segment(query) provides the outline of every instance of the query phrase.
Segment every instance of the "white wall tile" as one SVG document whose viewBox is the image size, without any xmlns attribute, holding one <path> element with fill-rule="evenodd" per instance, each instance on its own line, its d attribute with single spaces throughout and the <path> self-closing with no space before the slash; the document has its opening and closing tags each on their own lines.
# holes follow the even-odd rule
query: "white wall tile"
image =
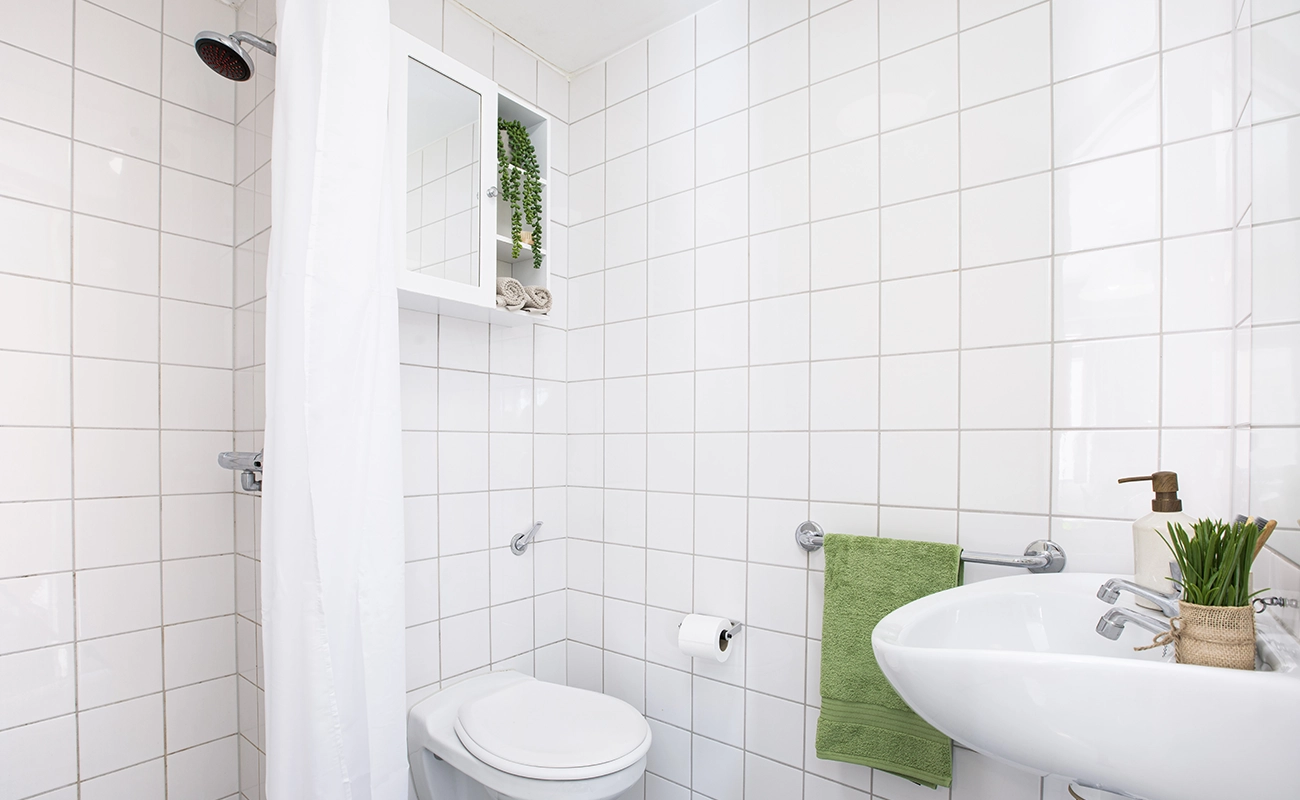
<svg viewBox="0 0 1300 800">
<path fill-rule="evenodd" d="M 234 129 L 231 125 L 171 103 L 164 103 L 162 110 L 162 140 L 161 163 L 165 166 L 193 173 L 218 181 L 231 183 L 234 169 Z"/>
<path fill-rule="evenodd" d="M 1057 171 L 1054 185 L 1055 239 L 1057 252 L 1090 249 L 1157 238 L 1160 231 L 1160 159 L 1156 150 L 1134 153 Z"/>
<path fill-rule="evenodd" d="M 75 52 L 77 67 L 156 96 L 160 89 L 160 50 L 162 37 L 158 32 L 87 2 L 79 0 L 76 7 Z"/>
<path fill-rule="evenodd" d="M 14 274 L 68 281 L 70 274 L 70 249 L 69 240 L 70 216 L 67 212 L 10 199 L 0 199 L 0 243 L 10 255 L 5 271 Z M 34 231 L 40 235 L 31 235 Z"/>
<path fill-rule="evenodd" d="M 809 106 L 811 147 L 816 150 L 850 141 L 877 133 L 879 129 L 879 96 L 878 67 L 873 64 L 813 85 L 810 90 Z M 844 7 L 852 6 L 863 0 L 854 0 Z"/>
<path fill-rule="evenodd" d="M 1069 339 L 1132 335 L 1158 332 L 1160 255 L 1158 244 L 1145 244 L 1055 258 L 1055 334 L 1058 339 Z"/>
<path fill-rule="evenodd" d="M 1051 441 L 1048 431 L 963 431 L 961 435 L 960 506 L 965 509 L 1047 514 L 1049 507 Z"/>
<path fill-rule="evenodd" d="M 887 354 L 952 349 L 957 348 L 958 328 L 959 282 L 956 275 L 952 273 L 887 282 L 881 286 L 881 352 Z"/>
<path fill-rule="evenodd" d="M 78 717 L 78 746 L 81 777 L 92 777 L 163 755 L 163 699 L 160 693 L 80 713 Z"/>
<path fill-rule="evenodd" d="M 71 495 L 71 474 L 72 450 L 70 430 L 55 428 L 0 428 L 0 444 L 6 451 L 28 453 L 28 458 L 0 469 L 0 502 L 65 499 Z"/>
<path fill-rule="evenodd" d="M 1050 424 L 1051 382 L 1051 347 L 1046 344 L 1028 346 L 972 350 L 961 352 L 961 428 L 1047 428 Z"/>
<path fill-rule="evenodd" d="M 880 271 L 883 278 L 907 277 L 956 269 L 959 264 L 959 195 L 952 193 L 882 209 L 880 216 Z"/>
<path fill-rule="evenodd" d="M 8 556 L 0 577 L 7 578 L 71 570 L 73 562 L 71 503 L 65 502 L 8 503 L 0 507 L 0 540 Z"/>
<path fill-rule="evenodd" d="M 1135 2 L 1120 0 L 1107 0 L 1103 3 L 1094 3 L 1087 0 L 1067 0 L 1053 4 L 1052 23 L 1054 78 L 1060 80 L 1129 60 L 1155 51 L 1159 45 L 1159 3 L 1155 0 L 1139 0 Z"/>
<path fill-rule="evenodd" d="M 961 115 L 961 182 L 963 187 L 986 183 L 1045 170 L 1051 166 L 1051 96 L 1046 88 L 963 111 Z"/>
<path fill-rule="evenodd" d="M 1227 228 L 1233 224 L 1233 214 L 1230 189 L 1232 178 L 1232 139 L 1228 133 L 1200 139 L 1166 147 L 1164 155 L 1164 235 L 1175 236 Z"/>
<path fill-rule="evenodd" d="M 951 0 L 926 0 L 920 3 L 903 0 L 883 0 L 879 3 L 880 33 L 882 56 L 889 56 L 957 32 L 957 4 Z"/>
<path fill-rule="evenodd" d="M 955 38 L 949 38 L 885 60 L 880 65 L 881 129 L 888 130 L 956 111 L 958 107 L 957 43 Z"/>
<path fill-rule="evenodd" d="M 808 152 L 809 122 L 809 97 L 807 89 L 803 89 L 753 107 L 749 115 L 750 167 L 761 167 Z"/>
<path fill-rule="evenodd" d="M 147 227 L 157 227 L 159 219 L 159 168 L 153 164 L 107 150 L 76 143 L 73 148 L 73 156 L 76 166 L 73 183 L 72 203 L 74 210 Z M 215 206 L 208 211 L 217 216 L 228 215 L 234 204 L 227 200 L 225 207 Z"/>
<path fill-rule="evenodd" d="M 1287 325 L 1275 327 L 1258 328 L 1253 331 L 1251 362 L 1251 422 L 1255 425 L 1300 425 L 1300 413 L 1297 409 L 1297 400 L 1300 396 L 1300 384 L 1295 367 L 1300 354 L 1296 344 L 1300 337 L 1300 326 Z"/>
<path fill-rule="evenodd" d="M 6 26 L 3 41 L 65 63 L 70 63 L 72 54 L 72 32 L 73 0 L 61 0 L 42 5 L 37 9 L 30 9 L 33 13 L 17 13 L 19 3 L 15 0 L 9 0 L 6 10 L 15 12 L 6 16 L 12 23 Z"/>
<path fill-rule="evenodd" d="M 1163 58 L 1163 79 L 1164 135 L 1165 141 L 1176 141 L 1230 128 L 1234 121 L 1232 40 L 1230 36 L 1222 36 L 1167 53 Z"/>
<path fill-rule="evenodd" d="M 608 108 L 605 113 L 606 159 L 613 159 L 646 145 L 647 141 L 647 97 L 645 93 L 641 93 Z"/>
<path fill-rule="evenodd" d="M 1051 79 L 1051 44 L 1049 30 L 1051 18 L 1048 6 L 1038 5 L 1021 12 L 1012 14 L 961 34 L 961 106 L 966 107 L 1005 97 L 1048 84 Z"/>
<path fill-rule="evenodd" d="M 1049 255 L 1051 247 L 1051 181 L 1049 175 L 1037 175 L 964 191 L 962 199 L 962 266 L 967 267 Z"/>
<path fill-rule="evenodd" d="M 1050 265 L 1045 259 L 976 270 L 963 271 L 961 284 L 962 300 L 962 346 L 971 347 L 1022 344 L 1045 341 L 1050 338 L 1051 303 L 1050 296 Z"/>
<path fill-rule="evenodd" d="M 1252 28 L 1250 34 L 1252 105 L 1253 120 L 1259 122 L 1294 114 L 1300 111 L 1300 102 L 1294 82 L 1300 51 L 1296 44 L 1300 23 L 1295 17 L 1285 17 Z"/>
<path fill-rule="evenodd" d="M 65 66 L 11 46 L 2 46 L 0 50 L 0 65 L 8 74 L 25 76 L 23 81 L 9 81 L 0 91 L 0 112 L 7 119 L 64 136 L 71 135 L 72 72 Z"/>
<path fill-rule="evenodd" d="M 1159 341 L 1154 337 L 1059 344 L 1055 348 L 1055 387 L 1054 414 L 1056 427 L 1154 427 L 1158 421 Z"/>
<path fill-rule="evenodd" d="M 650 37 L 648 41 L 648 84 L 653 86 L 692 69 L 694 65 L 695 33 L 695 18 L 689 18 L 674 24 Z"/>
<path fill-rule="evenodd" d="M 695 235 L 697 245 L 701 246 L 739 238 L 747 231 L 747 208 L 746 199 L 747 181 L 745 176 L 741 175 L 729 179 L 697 188 L 695 208 Z"/>
<path fill-rule="evenodd" d="M 1300 184 L 1296 181 L 1300 168 L 1293 155 L 1300 147 L 1300 118 L 1292 117 L 1282 121 L 1253 127 L 1252 156 L 1253 169 L 1252 186 L 1254 200 L 1252 214 L 1256 224 L 1291 218 L 1300 215 Z"/>
<path fill-rule="evenodd" d="M 0 673 L 4 678 L 3 696 L 5 700 L 0 718 L 0 728 L 10 728 L 70 713 L 76 709 L 76 691 L 72 645 L 56 647 L 17 653 L 0 658 Z"/>
<path fill-rule="evenodd" d="M 937 508 L 951 508 L 957 505 L 958 463 L 958 436 L 956 432 L 882 432 L 880 440 L 880 503 L 885 504 Z"/>
<path fill-rule="evenodd" d="M 6 385 L 0 389 L 0 415 L 11 424 L 27 426 L 68 425 L 70 410 L 69 360 L 61 356 L 0 351 L 0 372 L 7 376 Z"/>
<path fill-rule="evenodd" d="M 877 60 L 877 3 L 872 0 L 853 0 L 833 7 L 826 12 L 813 17 L 809 25 L 810 53 L 809 71 L 811 81 L 816 82 L 866 65 Z"/>
<path fill-rule="evenodd" d="M 75 533 L 77 569 L 82 569 L 133 564 L 157 560 L 159 556 L 160 520 L 157 499 L 148 497 L 124 498 L 119 497 L 94 500 L 80 500 L 75 503 L 77 522 Z"/>
<path fill-rule="evenodd" d="M 958 117 L 952 115 L 881 136 L 881 201 L 886 205 L 955 190 L 958 186 Z"/>
<path fill-rule="evenodd" d="M 737 52 L 701 67 L 695 71 L 695 124 L 702 124 L 728 115 L 747 107 L 748 61 L 744 52 Z M 660 88 L 665 88 L 679 82 L 689 86 L 689 78 L 680 78 Z M 668 136 L 678 131 L 670 129 L 663 133 Z M 679 96 L 685 96 L 687 91 L 681 90 Z M 682 101 L 677 100 L 674 106 Z"/>
<path fill-rule="evenodd" d="M 237 679 L 233 676 L 168 691 L 166 712 L 167 748 L 169 753 L 237 732 L 236 706 L 234 699 Z"/>
<path fill-rule="evenodd" d="M 1232 323 L 1233 266 L 1232 237 L 1229 233 L 1214 233 L 1205 235 L 1171 240 L 1164 244 L 1165 259 L 1162 326 L 1165 331 L 1201 329 L 1209 327 L 1229 327 Z M 1259 281 L 1260 265 L 1257 261 L 1253 271 Z M 1258 320 L 1258 299 L 1252 315 Z"/>
<path fill-rule="evenodd" d="M 1056 84 L 1053 89 L 1054 135 L 1055 163 L 1059 166 L 1116 154 L 1156 144 L 1160 140 L 1159 58 L 1149 58 L 1125 64 Z"/>
<path fill-rule="evenodd" d="M 744 0 L 724 0 L 706 8 L 696 16 L 696 64 L 701 65 L 744 45 L 748 40 L 748 3 Z"/>
<path fill-rule="evenodd" d="M 53 134 L 0 120 L 0 176 L 0 192 L 9 197 L 67 209 L 71 201 L 71 155 L 68 141 Z"/>
</svg>

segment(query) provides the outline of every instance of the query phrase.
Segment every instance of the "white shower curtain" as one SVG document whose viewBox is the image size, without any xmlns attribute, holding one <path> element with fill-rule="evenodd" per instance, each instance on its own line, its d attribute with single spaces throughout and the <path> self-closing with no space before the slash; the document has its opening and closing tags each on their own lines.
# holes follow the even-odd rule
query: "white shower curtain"
<svg viewBox="0 0 1300 800">
<path fill-rule="evenodd" d="M 389 0 L 279 0 L 272 156 L 272 218 L 266 323 L 267 400 L 262 555 L 262 596 L 268 800 L 405 800 L 408 786 L 405 743 L 404 560 L 396 303 L 386 127 L 389 71 Z"/>
</svg>

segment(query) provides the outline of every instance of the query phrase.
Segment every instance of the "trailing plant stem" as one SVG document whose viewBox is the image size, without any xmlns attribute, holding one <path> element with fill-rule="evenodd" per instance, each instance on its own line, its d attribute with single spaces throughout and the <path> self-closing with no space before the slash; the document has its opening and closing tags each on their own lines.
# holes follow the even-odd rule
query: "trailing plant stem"
<svg viewBox="0 0 1300 800">
<path fill-rule="evenodd" d="M 505 142 L 498 134 L 497 150 L 501 197 L 511 206 L 511 258 L 518 258 L 522 248 L 522 226 L 527 223 L 532 229 L 533 268 L 539 269 L 543 260 L 542 247 L 542 207 L 541 182 L 535 150 L 527 130 L 520 121 L 498 119 L 498 130 L 506 134 Z"/>
</svg>

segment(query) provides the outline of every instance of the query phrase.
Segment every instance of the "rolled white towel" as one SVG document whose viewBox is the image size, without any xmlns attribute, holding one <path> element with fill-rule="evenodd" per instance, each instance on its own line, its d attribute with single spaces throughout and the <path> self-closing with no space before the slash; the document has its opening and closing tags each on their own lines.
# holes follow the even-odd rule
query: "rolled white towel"
<svg viewBox="0 0 1300 800">
<path fill-rule="evenodd" d="M 544 287 L 525 286 L 524 289 L 527 299 L 524 305 L 524 309 L 536 313 L 547 313 L 550 309 L 553 301 L 551 293 Z"/>
<path fill-rule="evenodd" d="M 508 277 L 498 277 L 496 283 L 496 293 L 498 298 L 504 298 L 504 307 L 513 311 L 522 310 L 527 300 L 527 295 L 522 284 L 518 280 Z"/>
</svg>

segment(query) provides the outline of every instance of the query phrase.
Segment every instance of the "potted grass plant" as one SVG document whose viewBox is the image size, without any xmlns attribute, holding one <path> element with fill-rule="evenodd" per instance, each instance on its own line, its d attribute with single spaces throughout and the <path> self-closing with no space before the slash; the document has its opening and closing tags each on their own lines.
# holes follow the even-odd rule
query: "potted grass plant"
<svg viewBox="0 0 1300 800">
<path fill-rule="evenodd" d="M 1255 631 L 1252 598 L 1261 591 L 1250 591 L 1250 572 L 1261 530 L 1252 523 L 1227 524 L 1219 520 L 1201 519 L 1193 527 L 1193 533 L 1189 535 L 1180 524 L 1168 524 L 1169 537 L 1165 539 L 1174 556 L 1182 575 L 1182 591 L 1179 616 L 1171 621 L 1171 632 L 1163 635 L 1174 643 L 1176 662 L 1239 669 L 1255 669 Z"/>
</svg>

